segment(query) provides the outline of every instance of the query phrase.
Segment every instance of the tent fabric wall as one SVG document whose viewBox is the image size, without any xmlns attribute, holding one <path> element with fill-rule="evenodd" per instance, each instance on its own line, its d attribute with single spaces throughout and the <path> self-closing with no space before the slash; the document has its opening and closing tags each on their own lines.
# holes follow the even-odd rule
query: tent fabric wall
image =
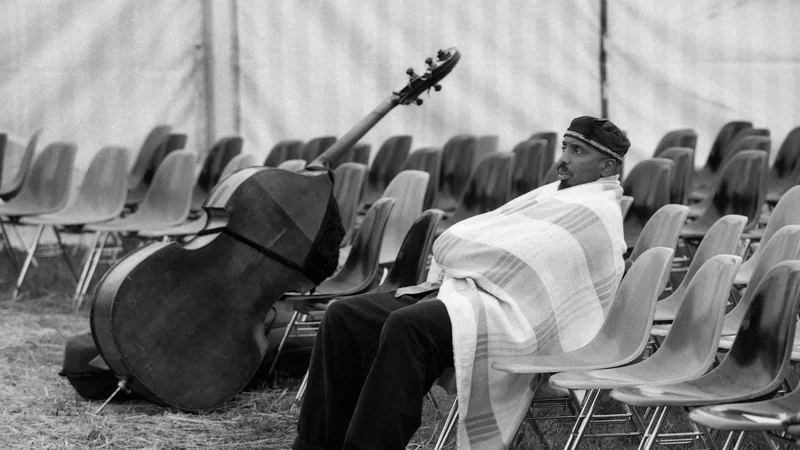
<svg viewBox="0 0 800 450">
<path fill-rule="evenodd" d="M 609 0 L 607 50 L 609 117 L 627 131 L 632 147 L 626 159 L 626 167 L 651 156 L 659 139 L 670 129 L 694 128 L 698 134 L 696 165 L 703 166 L 716 134 L 724 123 L 733 120 L 751 120 L 757 128 L 770 128 L 773 144 L 773 154 L 790 130 L 800 124 L 800 26 L 800 9 L 796 0 L 761 0 L 713 1 L 673 0 L 666 6 L 632 0 Z"/>
<path fill-rule="evenodd" d="M 362 2 L 356 7 L 352 3 L 299 0 L 288 2 L 264 2 L 257 0 L 237 0 L 242 134 L 249 149 L 263 159 L 277 140 L 309 138 L 322 135 L 342 135 L 406 80 L 405 70 L 411 66 L 419 73 L 425 69 L 424 60 L 443 47 L 458 46 L 463 57 L 452 73 L 442 81 L 443 90 L 422 97 L 425 104 L 397 107 L 362 139 L 376 147 L 392 134 L 413 134 L 413 147 L 442 146 L 449 137 L 459 133 L 498 134 L 500 151 L 510 151 L 514 144 L 541 130 L 563 131 L 574 116 L 600 113 L 599 86 L 599 3 L 574 0 L 567 2 L 540 0 L 521 2 L 448 1 L 410 2 Z"/>
<path fill-rule="evenodd" d="M 38 128 L 45 128 L 39 143 L 45 144 L 57 140 L 73 141 L 78 145 L 78 166 L 84 167 L 99 148 L 105 145 L 121 145 L 130 149 L 133 159 L 147 132 L 156 124 L 167 123 L 188 136 L 187 148 L 205 147 L 206 109 L 202 38 L 203 25 L 202 4 L 192 0 L 173 0 L 166 2 L 155 0 L 117 0 L 45 1 L 7 0 L 0 3 L 0 13 L 4 23 L 0 30 L 0 61 L 0 95 L 4 107 L 0 109 L 0 130 L 7 132 L 17 140 L 24 141 Z"/>
</svg>

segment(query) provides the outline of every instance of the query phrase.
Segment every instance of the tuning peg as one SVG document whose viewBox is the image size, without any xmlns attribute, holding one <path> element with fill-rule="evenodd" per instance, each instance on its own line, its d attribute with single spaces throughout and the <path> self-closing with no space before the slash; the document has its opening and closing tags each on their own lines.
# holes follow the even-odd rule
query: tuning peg
<svg viewBox="0 0 800 450">
<path fill-rule="evenodd" d="M 433 59 L 430 57 L 429 57 L 425 59 L 425 63 L 429 66 L 433 66 Z"/>
<path fill-rule="evenodd" d="M 421 105 L 423 104 L 423 100 L 419 98 L 418 97 L 415 101 L 415 102 L 417 105 Z"/>
<path fill-rule="evenodd" d="M 443 88 L 442 87 L 440 84 L 437 84 L 433 86 L 434 90 L 438 92 L 439 91 Z"/>
<path fill-rule="evenodd" d="M 440 49 L 439 51 L 438 49 L 437 56 L 438 60 L 444 60 L 447 55 L 447 54 L 444 50 Z"/>
<path fill-rule="evenodd" d="M 406 72 L 410 77 L 414 77 L 415 73 L 414 69 L 412 68 L 408 68 Z"/>
</svg>

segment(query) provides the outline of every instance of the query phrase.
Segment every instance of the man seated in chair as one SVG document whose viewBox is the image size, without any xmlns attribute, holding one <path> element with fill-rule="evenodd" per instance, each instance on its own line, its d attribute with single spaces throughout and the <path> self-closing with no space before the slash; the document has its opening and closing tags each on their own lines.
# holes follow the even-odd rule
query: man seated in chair
<svg viewBox="0 0 800 450">
<path fill-rule="evenodd" d="M 531 401 L 533 375 L 510 375 L 490 368 L 493 359 L 570 351 L 588 343 L 600 329 L 624 271 L 623 254 L 626 250 L 619 202 L 623 193 L 618 178 L 621 162 L 631 143 L 611 121 L 585 116 L 574 119 L 563 137 L 563 153 L 558 162 L 559 180 L 519 197 L 496 210 L 461 221 L 444 232 L 433 245 L 434 262 L 442 270 L 438 280 L 388 293 L 369 293 L 332 302 L 325 313 L 311 356 L 307 388 L 300 415 L 294 449 L 404 449 L 420 425 L 423 396 L 447 368 L 455 367 L 459 412 L 458 434 L 459 448 L 506 448 Z"/>
</svg>

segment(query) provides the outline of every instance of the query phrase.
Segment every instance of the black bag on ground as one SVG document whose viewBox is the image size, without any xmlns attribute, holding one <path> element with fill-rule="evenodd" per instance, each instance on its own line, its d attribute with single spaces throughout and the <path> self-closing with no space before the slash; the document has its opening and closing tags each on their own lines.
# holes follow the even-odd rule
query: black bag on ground
<svg viewBox="0 0 800 450">
<path fill-rule="evenodd" d="M 105 363 L 99 353 L 91 333 L 87 333 L 71 337 L 66 342 L 63 365 L 59 375 L 66 378 L 81 397 L 92 400 L 105 400 L 117 389 L 119 380 L 115 374 Z M 115 396 L 115 400 L 129 400 L 139 397 L 133 393 L 122 390 Z"/>
</svg>

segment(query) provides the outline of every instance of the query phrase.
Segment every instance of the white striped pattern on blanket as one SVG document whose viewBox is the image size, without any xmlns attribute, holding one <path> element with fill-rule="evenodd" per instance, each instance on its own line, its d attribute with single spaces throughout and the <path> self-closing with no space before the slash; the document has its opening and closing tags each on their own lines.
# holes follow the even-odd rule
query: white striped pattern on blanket
<svg viewBox="0 0 800 450">
<path fill-rule="evenodd" d="M 619 203 L 622 192 L 617 176 L 558 191 L 558 182 L 539 188 L 493 211 L 457 223 L 440 236 L 434 244 L 434 258 L 445 274 L 438 296 L 447 308 L 453 328 L 454 357 L 459 406 L 458 448 L 473 449 L 506 448 L 533 397 L 530 385 L 534 375 L 513 375 L 491 369 L 491 360 L 498 357 L 524 359 L 537 354 L 550 354 L 572 350 L 587 344 L 598 332 L 623 274 L 625 245 Z"/>
</svg>

